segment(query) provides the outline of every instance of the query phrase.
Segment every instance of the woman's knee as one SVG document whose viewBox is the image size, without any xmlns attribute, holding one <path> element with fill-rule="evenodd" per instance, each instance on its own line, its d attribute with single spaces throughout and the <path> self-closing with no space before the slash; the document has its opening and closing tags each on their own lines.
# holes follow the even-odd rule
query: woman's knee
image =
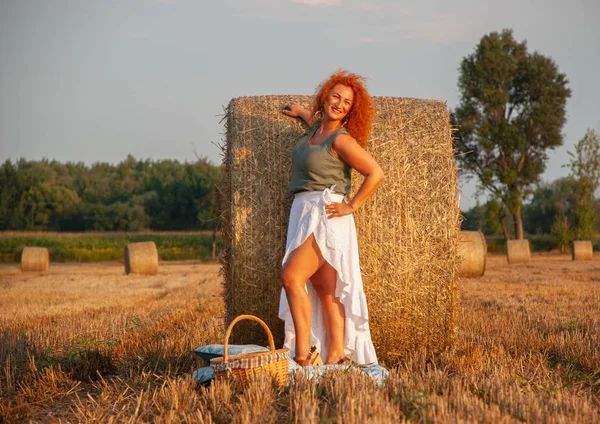
<svg viewBox="0 0 600 424">
<path fill-rule="evenodd" d="M 294 273 L 286 270 L 282 275 L 282 282 L 283 288 L 287 291 L 296 289 L 303 288 L 305 282 Z"/>
</svg>

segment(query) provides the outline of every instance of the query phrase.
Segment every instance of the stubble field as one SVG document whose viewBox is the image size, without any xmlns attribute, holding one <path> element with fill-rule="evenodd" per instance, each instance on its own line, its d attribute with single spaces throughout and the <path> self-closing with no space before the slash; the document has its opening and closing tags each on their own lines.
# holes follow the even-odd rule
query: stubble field
<svg viewBox="0 0 600 424">
<path fill-rule="evenodd" d="M 572 262 L 568 256 L 536 256 L 531 264 L 507 266 L 505 256 L 489 256 L 486 274 L 482 279 L 461 279 L 457 342 L 453 348 L 433 358 L 425 352 L 414 352 L 390 370 L 390 377 L 381 388 L 361 373 L 343 372 L 331 373 L 317 383 L 300 377 L 293 379 L 288 388 L 275 389 L 266 380 L 256 380 L 248 390 L 223 382 L 202 388 L 190 378 L 192 371 L 205 365 L 193 352 L 194 348 L 207 343 L 222 343 L 224 309 L 218 264 L 162 263 L 157 277 L 125 276 L 121 263 L 53 266 L 47 274 L 24 274 L 15 266 L 0 267 L 0 422 L 289 422 L 565 422 L 600 422 L 600 257 L 597 253 L 592 262 Z"/>
</svg>

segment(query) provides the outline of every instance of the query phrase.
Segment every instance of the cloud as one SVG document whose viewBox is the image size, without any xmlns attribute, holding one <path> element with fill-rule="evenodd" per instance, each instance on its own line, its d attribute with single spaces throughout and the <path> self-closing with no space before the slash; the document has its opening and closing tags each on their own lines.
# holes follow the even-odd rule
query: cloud
<svg viewBox="0 0 600 424">
<path fill-rule="evenodd" d="M 312 6 L 340 6 L 341 4 L 341 0 L 292 0 L 292 2 Z"/>
</svg>

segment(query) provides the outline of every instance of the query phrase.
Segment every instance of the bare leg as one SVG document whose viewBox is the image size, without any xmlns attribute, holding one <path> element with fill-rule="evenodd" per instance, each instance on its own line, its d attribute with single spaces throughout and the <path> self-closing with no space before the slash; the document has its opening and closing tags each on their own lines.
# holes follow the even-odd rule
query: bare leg
<svg viewBox="0 0 600 424">
<path fill-rule="evenodd" d="M 325 262 L 311 278 L 313 286 L 319 297 L 321 302 L 326 333 L 329 343 L 329 350 L 326 363 L 335 363 L 345 356 L 344 346 L 345 326 L 345 312 L 344 307 L 335 295 L 335 291 L 337 279 L 337 272 L 329 263 Z"/>
<path fill-rule="evenodd" d="M 305 288 L 306 281 L 314 274 L 325 261 L 323 259 L 313 234 L 311 234 L 304 243 L 293 251 L 288 260 L 283 270 L 282 281 L 286 294 L 293 320 L 295 331 L 295 346 L 296 358 L 303 359 L 309 354 L 310 345 L 311 309 L 310 300 Z"/>
</svg>

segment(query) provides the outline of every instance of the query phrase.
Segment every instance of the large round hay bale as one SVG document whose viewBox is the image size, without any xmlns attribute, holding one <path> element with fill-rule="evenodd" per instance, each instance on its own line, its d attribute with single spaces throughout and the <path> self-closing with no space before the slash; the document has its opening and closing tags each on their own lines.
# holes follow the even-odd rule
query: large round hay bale
<svg viewBox="0 0 600 424">
<path fill-rule="evenodd" d="M 148 242 L 143 242 L 131 243 L 126 246 L 124 258 L 126 274 L 138 274 L 155 275 L 158 271 L 158 252 L 155 244 L 152 240 Z"/>
<path fill-rule="evenodd" d="M 484 275 L 486 263 L 487 246 L 484 234 L 480 231 L 460 231 L 459 246 L 458 250 L 461 261 L 459 271 L 460 277 L 480 277 Z"/>
<path fill-rule="evenodd" d="M 458 241 L 460 211 L 458 202 L 456 169 L 448 110 L 445 102 L 403 98 L 375 97 L 374 102 L 377 117 L 371 133 L 368 149 L 382 167 L 386 177 L 374 196 L 355 213 L 364 287 L 370 309 L 371 334 L 380 359 L 392 363 L 411 350 L 424 348 L 431 353 L 443 349 L 454 338 L 455 310 L 459 272 Z M 229 323 L 239 314 L 259 315 L 272 330 L 278 345 L 283 344 L 283 322 L 277 317 L 281 286 L 281 262 L 284 254 L 287 226 L 292 197 L 285 191 L 291 175 L 291 149 L 306 130 L 299 121 L 285 116 L 279 111 L 284 104 L 294 102 L 309 108 L 312 96 L 264 96 L 235 98 L 228 104 L 226 127 L 223 227 L 226 318 Z M 262 334 L 251 327 L 246 326 L 234 336 L 236 343 L 264 343 Z M 354 172 L 352 196 L 360 186 L 363 177 Z"/>
<path fill-rule="evenodd" d="M 25 247 L 22 252 L 21 261 L 22 272 L 44 272 L 48 270 L 49 266 L 49 252 L 47 248 L 37 247 Z"/>
<path fill-rule="evenodd" d="M 506 245 L 507 249 L 507 259 L 509 264 L 514 264 L 529 263 L 531 260 L 531 255 L 529 241 L 525 239 L 523 240 L 508 240 Z"/>
<path fill-rule="evenodd" d="M 592 242 L 588 240 L 582 241 L 574 241 L 572 251 L 572 260 L 593 260 L 593 249 Z"/>
</svg>

